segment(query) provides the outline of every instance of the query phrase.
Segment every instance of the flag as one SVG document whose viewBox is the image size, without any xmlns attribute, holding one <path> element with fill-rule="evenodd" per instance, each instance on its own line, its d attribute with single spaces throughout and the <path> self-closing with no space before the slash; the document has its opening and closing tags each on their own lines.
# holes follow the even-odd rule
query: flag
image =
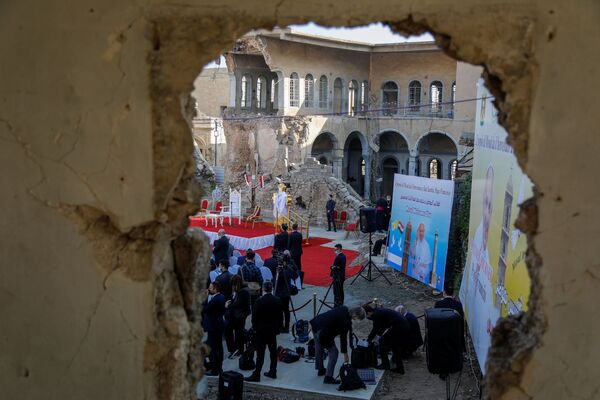
<svg viewBox="0 0 600 400">
<path fill-rule="evenodd" d="M 261 175 L 259 175 L 259 186 L 260 188 L 264 188 L 264 183 L 263 176 Z"/>
<path fill-rule="evenodd" d="M 248 187 L 252 186 L 251 185 L 250 179 L 248 174 L 245 174 L 245 180 Z"/>
<path fill-rule="evenodd" d="M 404 228 L 405 228 L 401 221 L 398 221 L 398 226 L 400 230 L 401 234 L 402 233 L 404 232 Z"/>
</svg>

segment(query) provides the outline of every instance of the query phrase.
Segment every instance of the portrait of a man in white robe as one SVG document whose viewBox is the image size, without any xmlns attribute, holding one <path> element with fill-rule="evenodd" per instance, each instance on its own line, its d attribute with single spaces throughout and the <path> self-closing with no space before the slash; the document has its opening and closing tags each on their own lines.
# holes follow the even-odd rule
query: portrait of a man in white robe
<svg viewBox="0 0 600 400">
<path fill-rule="evenodd" d="M 411 245 L 409 255 L 412 262 L 412 268 L 411 275 L 416 279 L 424 283 L 429 283 L 428 281 L 430 276 L 431 264 L 433 259 L 431 250 L 429 245 L 425 239 L 425 227 L 422 222 L 417 228 L 415 241 Z"/>
</svg>

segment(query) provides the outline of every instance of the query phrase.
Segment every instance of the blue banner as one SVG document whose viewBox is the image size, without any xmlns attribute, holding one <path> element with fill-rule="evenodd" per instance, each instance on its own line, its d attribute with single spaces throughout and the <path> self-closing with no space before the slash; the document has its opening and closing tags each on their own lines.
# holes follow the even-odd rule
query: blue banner
<svg viewBox="0 0 600 400">
<path fill-rule="evenodd" d="M 394 180 L 394 186 L 392 202 L 392 214 L 390 220 L 390 232 L 388 252 L 388 264 L 413 278 L 442 291 L 444 284 L 444 277 L 453 199 L 454 182 L 449 180 L 441 180 L 396 174 Z"/>
</svg>

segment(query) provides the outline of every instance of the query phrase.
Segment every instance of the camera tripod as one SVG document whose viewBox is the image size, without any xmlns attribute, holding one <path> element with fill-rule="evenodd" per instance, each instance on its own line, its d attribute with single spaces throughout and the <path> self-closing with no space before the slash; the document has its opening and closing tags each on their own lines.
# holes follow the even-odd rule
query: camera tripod
<svg viewBox="0 0 600 400">
<path fill-rule="evenodd" d="M 393 285 L 390 281 L 382 272 L 372 260 L 372 248 L 373 244 L 372 239 L 372 232 L 369 232 L 369 261 L 363 265 L 360 271 L 355 277 L 350 284 L 351 285 L 355 283 L 359 276 L 370 282 L 371 282 L 380 277 L 380 276 L 384 278 L 388 283 L 388 284 Z M 372 268 L 374 268 L 379 275 L 372 277 Z M 363 274 L 366 268 L 366 276 Z"/>
</svg>

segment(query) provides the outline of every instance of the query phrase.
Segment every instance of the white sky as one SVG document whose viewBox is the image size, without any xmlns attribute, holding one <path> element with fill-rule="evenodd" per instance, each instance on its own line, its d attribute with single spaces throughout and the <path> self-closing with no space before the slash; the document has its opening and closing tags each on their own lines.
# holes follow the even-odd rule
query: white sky
<svg viewBox="0 0 600 400">
<path fill-rule="evenodd" d="M 332 28 L 320 26 L 313 23 L 303 25 L 290 25 L 293 30 L 304 33 L 330 37 L 339 39 L 350 40 L 374 44 L 395 43 L 404 42 L 427 41 L 433 41 L 433 37 L 429 34 L 413 36 L 406 38 L 398 34 L 392 33 L 390 29 L 380 23 L 375 23 L 364 27 L 348 28 Z M 214 63 L 210 63 L 204 68 L 214 68 L 219 67 Z M 222 57 L 220 66 L 224 67 L 224 60 Z"/>
</svg>

